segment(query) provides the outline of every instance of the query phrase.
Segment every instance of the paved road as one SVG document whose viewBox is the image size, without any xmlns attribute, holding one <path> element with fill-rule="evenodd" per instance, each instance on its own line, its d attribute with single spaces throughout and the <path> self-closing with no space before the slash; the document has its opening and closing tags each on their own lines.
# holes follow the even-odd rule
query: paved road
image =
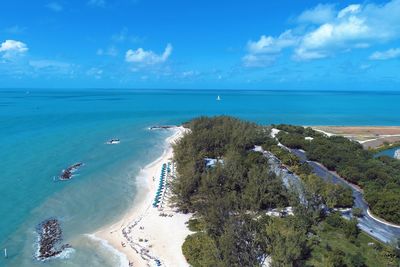
<svg viewBox="0 0 400 267">
<path fill-rule="evenodd" d="M 316 162 L 308 161 L 305 152 L 297 149 L 290 149 L 292 153 L 296 155 L 300 158 L 302 162 L 307 162 L 312 168 L 314 173 L 326 181 L 328 181 L 337 184 L 341 184 L 352 189 L 353 193 L 354 201 L 354 207 L 362 209 L 364 216 L 358 219 L 359 223 L 358 225 L 360 229 L 379 240 L 386 243 L 393 241 L 400 238 L 400 227 L 391 226 L 377 220 L 372 217 L 368 214 L 368 205 L 364 199 L 362 193 L 349 183 L 339 176 L 331 172 L 323 166 Z M 351 215 L 350 212 L 346 212 L 342 214 L 349 219 Z"/>
</svg>

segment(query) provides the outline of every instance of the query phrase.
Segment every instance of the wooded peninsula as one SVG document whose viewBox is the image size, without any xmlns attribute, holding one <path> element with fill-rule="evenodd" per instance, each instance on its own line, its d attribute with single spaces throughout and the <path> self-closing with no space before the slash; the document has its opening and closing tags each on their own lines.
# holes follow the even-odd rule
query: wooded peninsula
<svg viewBox="0 0 400 267">
<path fill-rule="evenodd" d="M 291 152 L 290 148 L 303 149 L 310 160 L 317 161 L 363 189 L 368 203 L 373 213 L 390 222 L 400 223 L 400 162 L 386 157 L 374 158 L 372 153 L 365 150 L 357 143 L 342 137 L 328 137 L 321 133 L 301 126 L 281 125 L 263 126 L 226 116 L 213 117 L 200 117 L 184 124 L 190 131 L 174 145 L 174 159 L 177 164 L 177 177 L 173 183 L 174 203 L 182 212 L 194 214 L 187 227 L 195 233 L 187 237 L 182 249 L 187 261 L 193 266 L 375 266 L 398 266 L 400 254 L 398 239 L 386 244 L 374 239 L 359 229 L 357 216 L 364 216 L 359 210 L 353 209 L 349 217 L 342 216 L 342 209 L 353 207 L 354 200 L 350 189 L 342 185 L 328 182 L 316 175 L 308 164 Z M 285 184 L 280 176 L 273 169 L 268 153 L 279 159 L 281 168 L 301 179 L 300 192 Z M 271 133 L 273 129 L 279 131 L 275 136 Z M 213 164 L 207 164 L 207 159 L 213 159 Z"/>
</svg>

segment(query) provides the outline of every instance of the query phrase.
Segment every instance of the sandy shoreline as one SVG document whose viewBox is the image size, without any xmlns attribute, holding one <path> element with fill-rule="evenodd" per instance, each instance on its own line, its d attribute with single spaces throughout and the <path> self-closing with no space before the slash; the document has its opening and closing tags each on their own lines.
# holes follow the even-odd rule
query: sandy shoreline
<svg viewBox="0 0 400 267">
<path fill-rule="evenodd" d="M 161 266 L 189 266 L 182 253 L 181 247 L 187 235 L 191 233 L 187 228 L 185 224 L 189 219 L 191 215 L 178 213 L 171 209 L 168 204 L 169 190 L 167 189 L 162 208 L 155 208 L 152 206 L 160 179 L 161 168 L 164 163 L 171 162 L 173 155 L 173 150 L 171 144 L 183 136 L 186 129 L 182 127 L 176 127 L 173 135 L 166 140 L 168 146 L 161 157 L 145 167 L 140 173 L 137 178 L 138 186 L 138 193 L 134 205 L 120 220 L 97 231 L 93 235 L 97 238 L 105 241 L 111 246 L 126 256 L 127 260 L 135 266 L 157 266 L 156 260 L 160 260 Z M 126 265 L 126 259 L 121 261 L 121 265 Z"/>
</svg>

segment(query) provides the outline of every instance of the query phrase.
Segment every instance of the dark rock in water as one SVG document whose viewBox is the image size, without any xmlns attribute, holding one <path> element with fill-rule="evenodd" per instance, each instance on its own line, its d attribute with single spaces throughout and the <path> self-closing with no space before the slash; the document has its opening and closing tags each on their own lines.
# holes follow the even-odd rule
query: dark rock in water
<svg viewBox="0 0 400 267">
<path fill-rule="evenodd" d="M 171 129 L 177 127 L 172 125 L 168 125 L 162 126 L 162 125 L 160 126 L 154 126 L 150 127 L 150 130 L 165 129 Z"/>
<path fill-rule="evenodd" d="M 41 260 L 45 260 L 58 255 L 66 249 L 72 247 L 68 244 L 61 245 L 62 237 L 62 230 L 59 221 L 56 219 L 49 219 L 44 221 L 38 226 L 39 242 L 39 248 L 38 252 L 37 259 Z"/>
<path fill-rule="evenodd" d="M 59 178 L 61 179 L 59 180 L 69 180 L 71 179 L 73 174 L 77 169 L 83 165 L 83 163 L 79 162 L 80 163 L 76 163 L 70 166 L 62 172 Z"/>
</svg>

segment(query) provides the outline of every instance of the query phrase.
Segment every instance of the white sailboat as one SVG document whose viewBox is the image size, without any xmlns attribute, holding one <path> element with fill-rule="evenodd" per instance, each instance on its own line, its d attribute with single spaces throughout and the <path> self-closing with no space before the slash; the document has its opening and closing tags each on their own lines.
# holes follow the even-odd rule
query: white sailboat
<svg viewBox="0 0 400 267">
<path fill-rule="evenodd" d="M 219 101 L 221 100 L 220 96 L 218 95 L 216 100 Z"/>
</svg>

